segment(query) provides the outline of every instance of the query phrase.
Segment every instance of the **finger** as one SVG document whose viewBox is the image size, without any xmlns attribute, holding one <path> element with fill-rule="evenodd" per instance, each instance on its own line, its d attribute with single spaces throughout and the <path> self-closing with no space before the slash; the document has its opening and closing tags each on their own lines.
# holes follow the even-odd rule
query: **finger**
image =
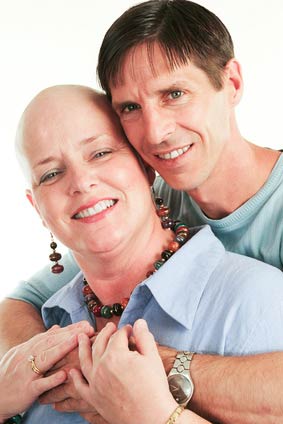
<svg viewBox="0 0 283 424">
<path fill-rule="evenodd" d="M 68 385 L 66 384 L 62 384 L 48 391 L 40 396 L 39 400 L 40 404 L 51 404 L 56 402 L 60 402 L 69 398 L 71 395 L 68 391 Z"/>
<path fill-rule="evenodd" d="M 50 376 L 41 378 L 33 381 L 30 386 L 35 398 L 39 397 L 41 394 L 47 391 L 52 389 L 57 386 L 61 384 L 66 380 L 67 376 L 66 372 L 62 371 L 60 371 Z"/>
<path fill-rule="evenodd" d="M 81 334 L 78 338 L 79 340 L 79 357 L 81 369 L 84 376 L 88 381 L 90 378 L 93 366 L 92 361 L 92 350 L 90 340 L 85 334 Z"/>
<path fill-rule="evenodd" d="M 47 331 L 47 333 L 51 333 L 70 334 L 76 333 L 78 334 L 82 332 L 91 335 L 95 334 L 94 333 L 94 329 L 90 324 L 88 321 L 82 320 L 84 321 L 77 322 L 64 327 L 60 327 L 60 326 L 55 324 L 50 328 Z M 40 333 L 42 334 L 40 335 L 44 334 L 46 333 Z"/>
<path fill-rule="evenodd" d="M 90 404 L 93 404 L 91 397 L 91 394 L 88 383 L 85 381 L 80 371 L 76 369 L 72 369 L 71 371 L 70 369 L 69 375 L 72 380 L 76 390 L 82 399 L 83 399 Z"/>
<path fill-rule="evenodd" d="M 132 334 L 132 328 L 130 325 L 126 325 L 120 329 L 114 334 L 110 337 L 108 344 L 108 350 L 112 350 L 117 352 L 122 350 L 126 350 L 129 351 L 129 340 Z"/>
<path fill-rule="evenodd" d="M 158 355 L 158 352 L 156 344 L 154 338 L 152 334 L 149 330 L 146 321 L 142 319 L 138 319 L 134 324 L 133 328 L 133 332 L 136 344 L 136 347 L 137 351 L 143 355 L 154 355 L 154 356 Z"/>
<path fill-rule="evenodd" d="M 54 346 L 46 349 L 46 344 L 48 341 L 40 343 L 34 348 L 34 352 L 38 352 L 37 356 L 35 357 L 35 361 L 36 365 L 42 373 L 45 373 L 63 358 L 77 346 L 78 342 L 77 335 L 74 335 L 60 342 Z"/>
<path fill-rule="evenodd" d="M 62 342 L 67 340 L 71 338 L 72 336 L 84 333 L 91 337 L 94 335 L 94 330 L 87 321 L 82 321 L 82 322 L 71 325 L 65 328 L 51 329 L 46 332 L 41 334 L 26 342 L 26 349 L 32 349 L 32 354 L 35 354 L 44 350 L 54 347 Z"/>
<path fill-rule="evenodd" d="M 74 412 L 81 413 L 92 412 L 93 408 L 85 401 L 81 399 L 79 400 L 78 400 L 70 398 L 61 402 L 53 404 L 53 408 L 57 411 L 62 412 Z"/>
<path fill-rule="evenodd" d="M 96 366 L 104 353 L 108 344 L 110 337 L 116 332 L 116 328 L 115 324 L 111 323 L 107 323 L 107 324 L 101 331 L 96 338 L 95 342 L 93 344 L 92 349 L 92 353 L 93 367 L 97 367 Z"/>
</svg>

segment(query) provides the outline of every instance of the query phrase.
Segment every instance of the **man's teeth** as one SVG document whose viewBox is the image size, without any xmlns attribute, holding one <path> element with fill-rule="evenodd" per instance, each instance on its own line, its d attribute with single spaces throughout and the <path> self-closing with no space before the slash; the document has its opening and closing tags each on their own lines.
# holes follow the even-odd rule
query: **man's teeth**
<svg viewBox="0 0 283 424">
<path fill-rule="evenodd" d="M 162 159 L 173 159 L 178 157 L 179 156 L 180 156 L 189 150 L 190 146 L 185 146 L 187 147 L 177 149 L 165 154 L 159 154 L 158 157 Z"/>
<path fill-rule="evenodd" d="M 84 218 L 95 215 L 110 207 L 112 207 L 115 203 L 115 201 L 113 200 L 105 200 L 98 202 L 95 206 L 88 208 L 74 215 L 74 217 L 75 219 Z"/>
</svg>

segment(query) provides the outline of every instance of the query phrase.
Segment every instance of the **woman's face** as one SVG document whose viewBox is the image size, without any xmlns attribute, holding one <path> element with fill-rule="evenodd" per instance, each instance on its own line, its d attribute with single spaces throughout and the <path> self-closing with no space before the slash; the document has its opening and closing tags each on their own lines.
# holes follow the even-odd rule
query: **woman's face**
<svg viewBox="0 0 283 424">
<path fill-rule="evenodd" d="M 88 93 L 68 91 L 60 92 L 52 96 L 48 95 L 38 100 L 27 116 L 23 132 L 24 142 L 24 150 L 29 167 L 33 187 L 27 195 L 37 210 L 45 226 L 63 243 L 74 251 L 81 254 L 110 251 L 123 242 L 129 243 L 131 238 L 135 241 L 140 231 L 156 219 L 149 189 L 149 182 L 138 161 L 126 142 L 117 119 L 104 99 L 99 97 L 94 101 Z"/>
</svg>

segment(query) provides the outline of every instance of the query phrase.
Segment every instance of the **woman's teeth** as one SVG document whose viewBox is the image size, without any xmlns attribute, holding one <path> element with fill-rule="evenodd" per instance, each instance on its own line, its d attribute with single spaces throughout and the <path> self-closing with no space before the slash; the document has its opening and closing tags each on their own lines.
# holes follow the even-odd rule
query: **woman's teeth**
<svg viewBox="0 0 283 424">
<path fill-rule="evenodd" d="M 99 202 L 95 205 L 95 206 L 87 208 L 88 209 L 83 210 L 76 214 L 74 216 L 75 219 L 85 218 L 91 216 L 93 216 L 111 207 L 115 204 L 115 201 L 113 200 L 103 200 Z"/>
</svg>

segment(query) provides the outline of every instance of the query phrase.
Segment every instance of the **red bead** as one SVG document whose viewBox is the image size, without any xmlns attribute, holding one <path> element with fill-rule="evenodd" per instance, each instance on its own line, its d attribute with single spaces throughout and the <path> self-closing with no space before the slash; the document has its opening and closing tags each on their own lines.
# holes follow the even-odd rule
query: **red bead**
<svg viewBox="0 0 283 424">
<path fill-rule="evenodd" d="M 176 233 L 177 234 L 181 233 L 179 232 L 184 232 L 189 233 L 189 231 L 188 227 L 184 226 L 181 226 L 177 228 Z"/>
<path fill-rule="evenodd" d="M 125 309 L 129 301 L 129 298 L 123 298 L 121 302 L 122 307 Z"/>
<path fill-rule="evenodd" d="M 57 264 L 56 264 L 51 267 L 52 273 L 57 274 L 58 274 L 64 271 L 64 269 L 63 265 Z"/>
<path fill-rule="evenodd" d="M 169 212 L 170 211 L 168 207 L 162 207 L 158 210 L 157 211 L 157 215 L 160 217 L 168 216 Z"/>
<path fill-rule="evenodd" d="M 174 251 L 172 252 L 176 252 L 179 248 L 180 246 L 178 242 L 174 241 L 173 241 L 169 243 L 168 249 Z"/>
<path fill-rule="evenodd" d="M 93 292 L 90 286 L 89 285 L 85 285 L 82 290 L 83 294 L 86 295 L 92 294 Z"/>
<path fill-rule="evenodd" d="M 93 309 L 92 311 L 95 316 L 97 317 L 101 317 L 101 310 L 102 306 L 100 305 L 96 305 Z"/>
</svg>

